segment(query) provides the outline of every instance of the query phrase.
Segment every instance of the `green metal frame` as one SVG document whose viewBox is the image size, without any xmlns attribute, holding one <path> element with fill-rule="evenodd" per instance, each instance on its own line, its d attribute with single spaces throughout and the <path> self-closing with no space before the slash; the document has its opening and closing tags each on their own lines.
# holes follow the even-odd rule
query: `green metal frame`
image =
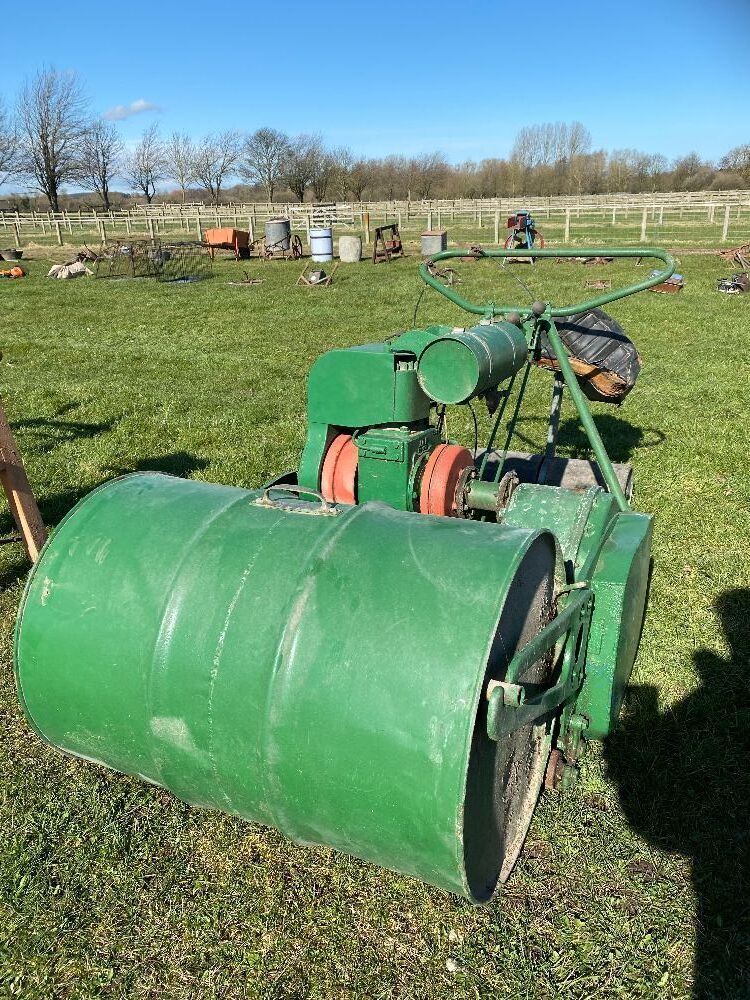
<svg viewBox="0 0 750 1000">
<path fill-rule="evenodd" d="M 431 274 L 429 263 L 465 257 L 513 258 L 519 255 L 518 249 L 447 250 L 420 265 L 419 272 L 425 283 L 469 313 L 482 316 L 485 322 L 514 313 L 519 315 L 532 353 L 540 335 L 545 334 L 559 365 L 559 378 L 567 387 L 611 498 L 612 508 L 592 495 L 593 506 L 579 526 L 587 528 L 588 544 L 583 544 L 579 531 L 569 565 L 574 585 L 586 588 L 511 664 L 505 683 L 492 692 L 488 708 L 488 732 L 500 735 L 536 720 L 549 711 L 562 708 L 558 740 L 570 762 L 580 753 L 581 737 L 604 738 L 614 725 L 638 645 L 646 598 L 652 518 L 631 511 L 554 322 L 555 318 L 572 316 L 654 287 L 671 276 L 676 266 L 672 257 L 660 248 L 642 248 L 592 248 L 534 249 L 533 258 L 578 258 L 604 255 L 621 259 L 653 258 L 665 265 L 644 280 L 570 306 L 537 301 L 529 306 L 502 306 L 472 302 Z M 548 487 L 526 487 L 530 495 L 525 506 L 519 489 L 504 522 L 529 527 L 543 524 L 564 539 L 571 526 L 568 508 L 536 495 L 553 489 Z M 565 651 L 558 678 L 553 686 L 540 690 L 514 684 L 514 677 L 557 636 L 566 632 Z M 520 384 L 506 438 L 493 480 L 500 480 L 531 368 L 531 358 Z M 478 477 L 484 479 L 487 455 L 493 445 L 514 385 L 512 379 L 503 394 Z M 578 642 L 579 629 L 571 626 L 577 608 L 586 608 L 585 633 Z M 489 509 L 489 500 L 478 486 L 472 490 L 481 500 L 482 509 Z M 575 657 L 570 651 L 572 641 L 578 648 Z M 576 525 L 584 514 L 574 511 Z M 599 611 L 592 618 L 594 600 Z"/>
<path fill-rule="evenodd" d="M 533 258 L 573 258 L 606 256 L 617 258 L 653 258 L 661 261 L 667 266 L 643 281 L 619 289 L 615 289 L 595 298 L 574 305 L 560 307 L 550 306 L 547 311 L 549 316 L 562 317 L 574 315 L 650 288 L 668 279 L 675 271 L 676 263 L 669 254 L 658 248 L 647 247 L 643 248 L 603 248 L 533 249 Z M 458 258 L 517 258 L 520 251 L 490 248 L 478 250 L 460 249 L 442 251 L 420 265 L 419 274 L 425 283 L 468 312 L 489 317 L 504 313 L 517 312 L 523 317 L 534 315 L 531 306 L 499 306 L 494 303 L 480 304 L 474 303 L 460 295 L 454 288 L 444 284 L 429 271 L 428 263 Z"/>
<path fill-rule="evenodd" d="M 606 255 L 615 258 L 651 258 L 662 261 L 665 267 L 644 280 L 573 305 L 559 307 L 547 303 L 531 306 L 498 306 L 494 303 L 478 304 L 463 297 L 451 287 L 444 284 L 430 272 L 427 261 L 420 265 L 419 274 L 423 281 L 462 309 L 489 319 L 501 314 L 517 313 L 533 326 L 532 340 L 541 328 L 546 335 L 560 367 L 561 373 L 590 442 L 609 492 L 613 495 L 620 510 L 627 511 L 629 506 L 586 401 L 554 323 L 554 318 L 574 315 L 648 289 L 668 279 L 675 270 L 676 264 L 672 256 L 659 248 L 601 248 L 535 249 L 533 255 L 542 258 L 576 258 Z M 518 251 L 491 248 L 478 250 L 459 249 L 442 251 L 431 258 L 431 262 L 467 257 L 512 258 L 518 256 Z M 505 448 L 507 450 L 525 387 L 524 379 L 519 395 Z M 493 439 L 502 414 L 501 410 L 492 433 Z M 496 479 L 500 476 L 503 465 L 499 464 Z"/>
<path fill-rule="evenodd" d="M 508 666 L 505 680 L 496 682 L 488 695 L 487 732 L 490 738 L 497 741 L 518 729 L 536 722 L 548 714 L 576 699 L 582 687 L 588 635 L 594 594 L 590 588 L 584 586 L 572 591 L 563 610 L 515 655 Z M 517 677 L 545 656 L 554 647 L 557 653 L 556 659 L 561 661 L 558 677 L 554 684 L 544 687 L 516 682 Z"/>
</svg>

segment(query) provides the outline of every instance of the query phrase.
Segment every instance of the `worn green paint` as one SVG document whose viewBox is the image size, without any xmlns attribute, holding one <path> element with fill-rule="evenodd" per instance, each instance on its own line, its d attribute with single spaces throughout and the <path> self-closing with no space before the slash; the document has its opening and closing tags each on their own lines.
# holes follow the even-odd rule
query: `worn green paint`
<svg viewBox="0 0 750 1000">
<path fill-rule="evenodd" d="M 497 509 L 498 491 L 498 484 L 494 482 L 487 482 L 478 478 L 471 481 L 468 490 L 468 502 L 472 510 L 495 513 Z"/>
<path fill-rule="evenodd" d="M 598 487 L 592 487 L 581 493 L 543 485 L 520 484 L 503 515 L 503 523 L 510 526 L 550 530 L 560 542 L 570 583 L 585 583 L 593 590 L 594 606 L 583 684 L 575 712 L 587 719 L 586 738 L 603 739 L 614 727 L 636 656 L 644 619 L 651 543 L 652 519 L 647 515 L 619 510 L 610 494 Z"/>
<path fill-rule="evenodd" d="M 416 509 L 418 479 L 428 448 L 439 444 L 439 436 L 429 421 L 435 403 L 450 403 L 469 399 L 511 377 L 526 361 L 528 348 L 524 331 L 507 322 L 461 330 L 443 325 L 408 331 L 392 341 L 327 352 L 315 362 L 308 380 L 308 432 L 299 468 L 299 483 L 319 490 L 325 452 L 336 433 L 353 433 L 358 447 L 357 497 L 360 502 L 376 498 L 404 511 Z"/>
<path fill-rule="evenodd" d="M 357 347 L 330 351 L 320 356 L 311 369 L 308 380 L 308 420 L 312 423 L 323 423 L 349 428 L 428 421 L 430 402 L 418 386 L 416 368 L 401 365 L 397 355 L 388 343 L 375 343 Z"/>
<path fill-rule="evenodd" d="M 590 624 L 593 593 L 588 587 L 569 594 L 564 607 L 560 607 L 557 615 L 512 658 L 507 670 L 507 680 L 498 683 L 489 695 L 486 726 L 489 737 L 494 740 L 501 740 L 520 725 L 528 725 L 574 701 L 580 691 L 583 680 L 587 641 Z M 529 667 L 550 651 L 554 651 L 559 665 L 555 682 L 547 687 L 517 683 L 517 679 Z"/>
<path fill-rule="evenodd" d="M 364 503 L 370 500 L 377 500 L 388 504 L 396 509 L 409 511 L 418 509 L 418 482 L 428 455 L 440 442 L 440 437 L 434 426 L 424 430 L 413 431 L 406 428 L 376 428 L 358 435 L 356 439 L 358 450 L 358 503 Z"/>
<path fill-rule="evenodd" d="M 645 615 L 650 567 L 652 520 L 649 516 L 633 512 L 618 514 L 592 571 L 590 584 L 594 592 L 595 606 L 587 651 L 586 680 L 576 707 L 588 720 L 587 739 L 603 739 L 614 729 L 638 650 Z"/>
<path fill-rule="evenodd" d="M 379 503 L 341 509 L 337 514 L 315 515 L 320 505 L 277 490 L 264 502 L 261 494 L 151 474 L 139 474 L 110 482 L 85 498 L 59 525 L 31 573 L 20 609 L 15 640 L 16 676 L 20 700 L 31 724 L 49 742 L 70 753 L 164 786 L 191 803 L 225 810 L 278 828 L 298 841 L 325 844 L 472 898 L 486 898 L 494 886 L 484 885 L 483 863 L 467 855 L 463 836 L 480 845 L 495 833 L 472 827 L 487 817 L 465 810 L 474 757 L 490 739 L 475 728 L 492 643 L 505 596 L 533 547 L 554 568 L 554 542 L 546 532 L 401 513 Z"/>
</svg>

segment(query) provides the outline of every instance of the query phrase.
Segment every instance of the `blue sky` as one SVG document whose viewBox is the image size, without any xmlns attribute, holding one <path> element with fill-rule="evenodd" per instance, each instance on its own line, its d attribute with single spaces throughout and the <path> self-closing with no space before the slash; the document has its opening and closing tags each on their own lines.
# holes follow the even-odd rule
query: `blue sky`
<svg viewBox="0 0 750 1000">
<path fill-rule="evenodd" d="M 517 0 L 513 3 L 482 0 L 350 3 L 329 0 L 277 3 L 129 1 L 125 4 L 100 4 L 64 14 L 48 0 L 34 4 L 33 31 L 27 17 L 7 17 L 3 26 L 3 85 L 6 101 L 13 96 L 7 85 L 33 73 L 43 62 L 79 72 L 97 112 L 146 107 L 121 119 L 122 134 L 131 142 L 155 119 L 165 134 L 177 129 L 196 135 L 233 126 L 246 132 L 267 123 L 290 133 L 319 131 L 332 145 L 345 144 L 364 155 L 442 150 L 451 161 L 508 154 L 517 129 L 526 124 L 579 119 L 590 128 L 595 148 L 634 147 L 672 157 L 694 149 L 711 159 L 750 137 L 750 0 L 680 0 L 660 5 L 652 0 Z"/>
</svg>

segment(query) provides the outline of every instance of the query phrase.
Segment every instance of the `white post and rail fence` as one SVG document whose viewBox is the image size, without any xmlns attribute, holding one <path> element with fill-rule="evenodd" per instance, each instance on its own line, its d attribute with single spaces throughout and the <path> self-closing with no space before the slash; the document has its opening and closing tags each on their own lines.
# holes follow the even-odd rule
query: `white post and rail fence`
<svg viewBox="0 0 750 1000">
<path fill-rule="evenodd" d="M 160 202 L 104 212 L 95 209 L 68 211 L 0 211 L 0 245 L 70 245 L 136 237 L 166 240 L 201 239 L 206 229 L 226 227 L 248 230 L 251 240 L 261 237 L 266 220 L 282 216 L 290 219 L 294 230 L 308 232 L 312 228 L 331 225 L 343 231 L 359 230 L 368 243 L 375 227 L 395 221 L 407 239 L 417 239 L 421 231 L 446 227 L 450 242 L 483 242 L 500 244 L 507 238 L 507 219 L 520 209 L 530 210 L 546 241 L 554 243 L 646 244 L 717 247 L 730 242 L 738 245 L 750 241 L 750 190 L 729 192 L 687 192 L 646 195 L 621 195 L 493 198 L 314 203 L 231 203 L 218 205 Z"/>
</svg>

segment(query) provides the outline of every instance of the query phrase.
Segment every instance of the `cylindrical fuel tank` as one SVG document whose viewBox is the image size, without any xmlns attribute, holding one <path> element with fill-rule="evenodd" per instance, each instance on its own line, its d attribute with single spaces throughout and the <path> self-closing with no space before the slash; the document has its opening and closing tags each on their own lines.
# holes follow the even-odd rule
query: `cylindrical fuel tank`
<svg viewBox="0 0 750 1000">
<path fill-rule="evenodd" d="M 554 537 L 539 531 L 405 513 L 374 503 L 331 510 L 282 492 L 269 494 L 182 480 L 152 473 L 113 480 L 88 496 L 60 523 L 32 571 L 19 613 L 15 648 L 17 687 L 27 718 L 44 739 L 67 752 L 164 786 L 188 802 L 221 809 L 276 827 L 300 842 L 325 844 L 477 900 L 486 900 L 514 865 L 533 810 L 546 762 L 545 727 L 527 727 L 499 745 L 485 734 L 487 679 L 501 678 L 511 655 L 548 619 L 556 559 Z M 539 663 L 532 681 L 548 669 Z"/>
<path fill-rule="evenodd" d="M 528 350 L 525 337 L 521 329 L 508 322 L 501 322 L 489 325 L 480 325 L 464 330 L 458 329 L 429 343 L 422 352 L 418 361 L 418 380 L 425 393 L 436 401 L 446 403 L 462 403 L 487 390 L 495 387 L 518 371 L 526 361 Z"/>
<path fill-rule="evenodd" d="M 290 249 L 291 241 L 291 224 L 289 219 L 284 218 L 268 219 L 265 224 L 265 243 L 267 247 L 276 250 L 282 250 L 286 251 Z"/>
</svg>

